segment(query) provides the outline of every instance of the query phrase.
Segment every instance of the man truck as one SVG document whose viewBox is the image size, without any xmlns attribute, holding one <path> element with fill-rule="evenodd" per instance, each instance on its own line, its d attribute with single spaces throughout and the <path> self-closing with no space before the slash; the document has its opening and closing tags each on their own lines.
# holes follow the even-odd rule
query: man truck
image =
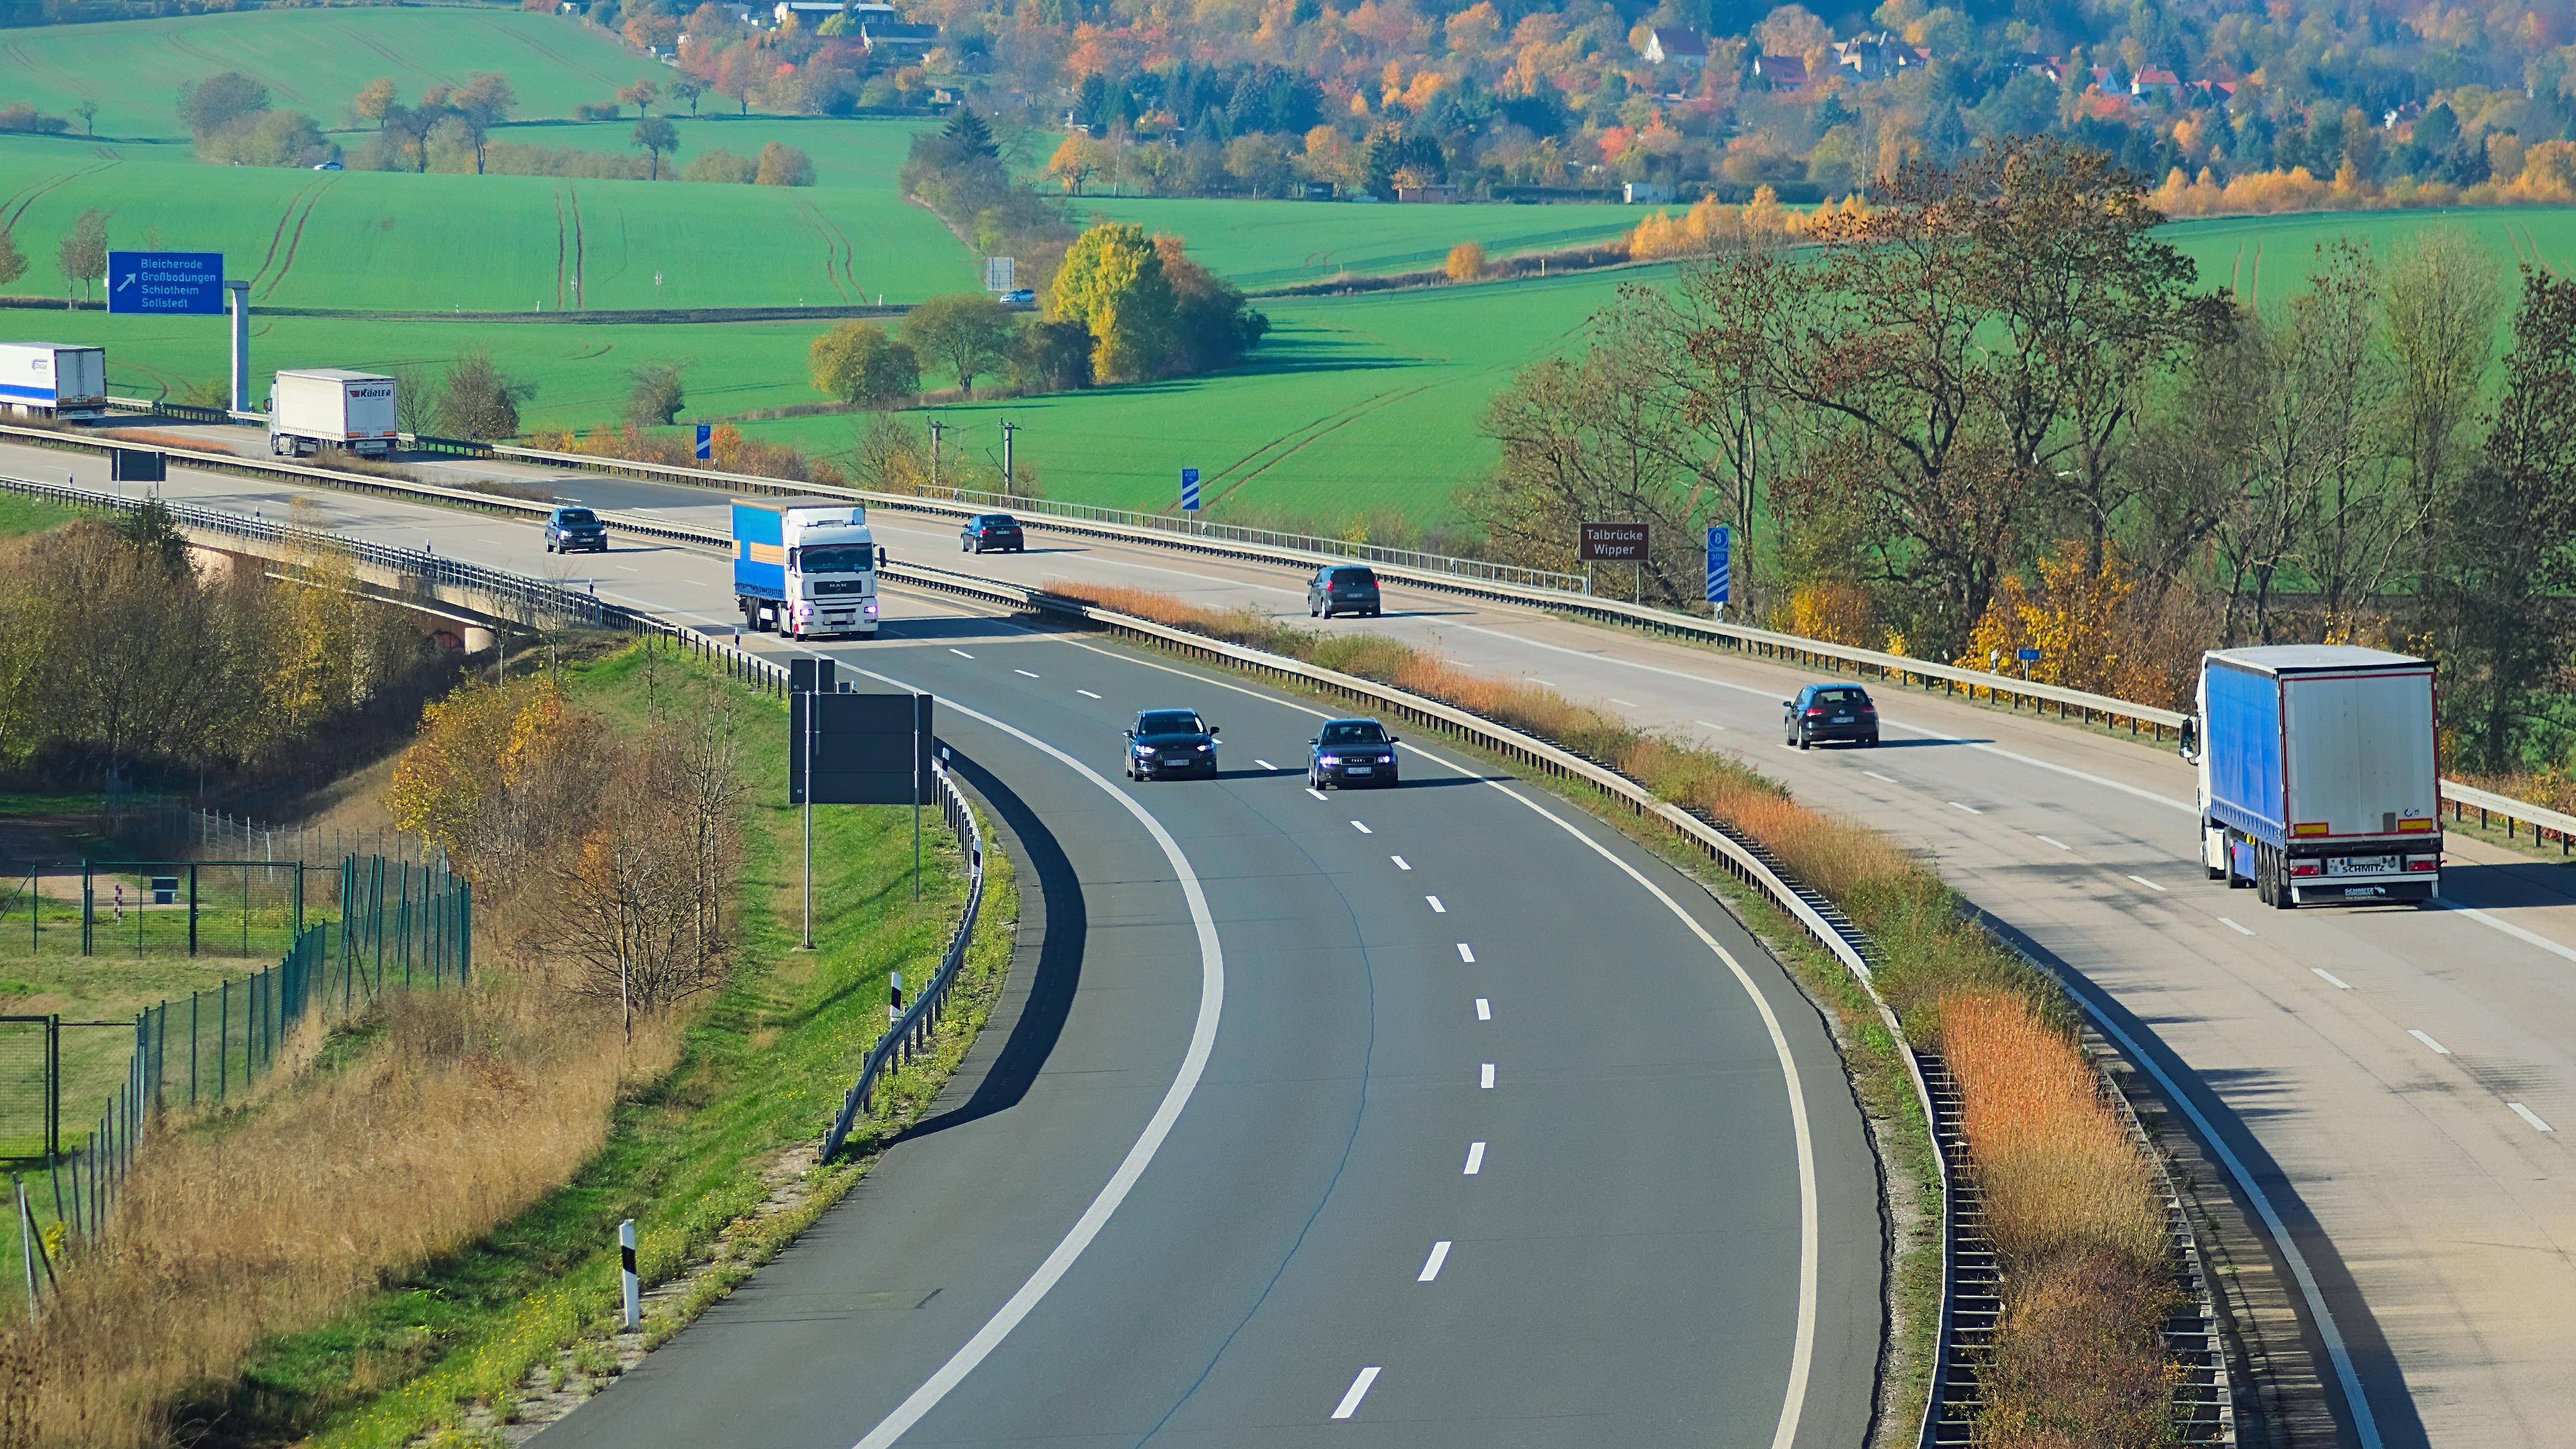
<svg viewBox="0 0 2576 1449">
<path fill-rule="evenodd" d="M 17 415 L 58 421 L 101 418 L 107 414 L 103 348 L 43 343 L 0 343 L 0 405 Z"/>
<path fill-rule="evenodd" d="M 397 381 L 387 376 L 330 367 L 276 372 L 269 411 L 271 449 L 276 456 L 304 456 L 326 445 L 360 455 L 381 458 L 391 454 L 399 439 Z"/>
<path fill-rule="evenodd" d="M 774 632 L 797 639 L 826 635 L 874 636 L 880 623 L 876 568 L 885 561 L 868 528 L 864 507 L 824 498 L 734 498 L 732 502 L 734 585 L 746 632 Z"/>
<path fill-rule="evenodd" d="M 2283 909 L 2318 902 L 2428 902 L 2438 898 L 2442 846 L 2433 665 L 2420 659 L 2353 646 L 2291 645 L 2213 651 L 2204 655 L 2196 717 L 2183 731 L 2183 754 L 2197 764 L 2203 863 L 2210 879 L 2255 889 L 2264 904 Z"/>
</svg>

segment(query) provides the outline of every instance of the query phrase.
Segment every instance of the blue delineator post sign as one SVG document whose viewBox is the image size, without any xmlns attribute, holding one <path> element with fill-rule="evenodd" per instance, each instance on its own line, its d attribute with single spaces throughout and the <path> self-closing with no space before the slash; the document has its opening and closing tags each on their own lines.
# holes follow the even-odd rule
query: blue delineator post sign
<svg viewBox="0 0 2576 1449">
<path fill-rule="evenodd" d="M 1726 526 L 1710 526 L 1706 533 L 1706 601 L 1714 605 L 1722 605 L 1730 599 L 1730 529 Z"/>
<path fill-rule="evenodd" d="M 2039 661 L 2042 657 L 2042 652 L 2039 648 L 2027 647 L 2017 649 L 2017 658 L 2022 662 L 2026 663 Z"/>
<path fill-rule="evenodd" d="M 1200 493 L 1199 488 L 1200 470 L 1194 467 L 1181 469 L 1181 508 L 1185 511 L 1198 511 L 1200 507 Z"/>
<path fill-rule="evenodd" d="M 695 426 L 695 458 L 700 461 L 712 461 L 711 424 L 700 423 Z"/>
<path fill-rule="evenodd" d="M 112 314 L 219 315 L 224 311 L 223 254 L 216 252 L 160 252 L 110 251 L 107 284 L 108 309 Z"/>
</svg>

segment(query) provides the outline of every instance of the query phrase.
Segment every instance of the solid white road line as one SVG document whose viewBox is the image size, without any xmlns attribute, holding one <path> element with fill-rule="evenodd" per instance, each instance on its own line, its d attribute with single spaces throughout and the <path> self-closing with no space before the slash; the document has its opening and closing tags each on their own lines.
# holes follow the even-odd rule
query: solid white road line
<svg viewBox="0 0 2576 1449">
<path fill-rule="evenodd" d="M 1491 1017 L 1491 1010 L 1488 998 L 1479 997 L 1474 1000 L 1478 1021 L 1489 1021 Z"/>
<path fill-rule="evenodd" d="M 2126 877 L 2136 883 L 2146 887 L 2159 893 L 2169 893 L 2168 888 L 2144 877 L 2133 873 L 2128 873 Z"/>
<path fill-rule="evenodd" d="M 1473 1141 L 1470 1145 L 1462 1175 L 1480 1175 L 1485 1153 L 1486 1143 L 1482 1141 Z"/>
<path fill-rule="evenodd" d="M 1860 772 L 1873 779 L 1889 784 L 1894 785 L 1898 783 L 1895 779 L 1875 771 L 1865 769 Z"/>
<path fill-rule="evenodd" d="M 2503 920 L 2479 909 L 2456 905 L 2448 901 L 2438 901 L 2436 904 L 2564 959 L 2576 961 L 2576 949 Z"/>
<path fill-rule="evenodd" d="M 2536 1130 L 2545 1133 L 2554 1132 L 2554 1128 L 2520 1102 L 2509 1102 L 2505 1105 Z"/>
<path fill-rule="evenodd" d="M 1693 723 L 1703 728 L 1716 732 L 1726 732 L 1728 727 L 1701 719 L 1695 719 Z"/>
<path fill-rule="evenodd" d="M 2409 1034 L 2437 1054 L 2448 1056 L 2453 1054 L 2451 1050 L 2423 1031 L 2416 1029 L 2409 1029 Z"/>
<path fill-rule="evenodd" d="M 2251 936 L 2257 934 L 2230 918 L 2222 916 L 2217 918 L 2220 922 L 2240 934 Z"/>
<path fill-rule="evenodd" d="M 1552 681 L 1535 676 L 1524 676 L 1531 682 L 1551 689 L 1560 687 Z"/>
<path fill-rule="evenodd" d="M 948 651 L 963 658 L 974 659 L 974 655 L 959 648 L 951 647 Z"/>
<path fill-rule="evenodd" d="M 1425 1263 L 1418 1275 L 1417 1281 L 1427 1283 L 1435 1281 L 1452 1247 L 1451 1240 L 1438 1240 L 1432 1247 Z"/>
<path fill-rule="evenodd" d="M 1326 801 L 1327 797 L 1319 790 L 1310 786 L 1306 788 L 1306 793 L 1319 801 Z"/>
<path fill-rule="evenodd" d="M 1380 1366 L 1367 1366 L 1360 1371 L 1332 1413 L 1331 1418 L 1337 1421 L 1350 1419 L 1381 1372 Z"/>
<path fill-rule="evenodd" d="M 2349 991 L 2354 989 L 2350 984 L 2324 968 L 2310 968 L 2313 974 L 2317 975 L 2331 985 L 2341 990 Z"/>
<path fill-rule="evenodd" d="M 1014 668 L 1014 673 L 1033 679 L 1043 677 L 1036 673 L 1023 669 Z"/>
<path fill-rule="evenodd" d="M 1096 700 L 1100 700 L 1104 697 L 1090 690 L 1077 688 L 1077 693 L 1086 697 Z"/>
<path fill-rule="evenodd" d="M 1492 1090 L 1495 1085 L 1495 1063 L 1485 1063 L 1481 1065 L 1480 1087 L 1484 1090 Z"/>
<path fill-rule="evenodd" d="M 1360 833 L 1365 834 L 1373 834 L 1373 831 L 1363 822 L 1357 820 L 1353 820 L 1349 823 Z"/>
<path fill-rule="evenodd" d="M 2062 851 L 2071 851 L 2071 847 L 2062 842 L 2044 834 L 2035 834 L 2035 838 Z"/>
<path fill-rule="evenodd" d="M 1970 806 L 1956 801 L 1949 801 L 1951 807 L 1973 815 L 1983 815 L 1985 811 L 1977 807 Z"/>
<path fill-rule="evenodd" d="M 1615 697 L 1606 697 L 1611 704 L 1633 709 L 1642 707 L 1633 702 Z"/>
<path fill-rule="evenodd" d="M 1425 899 L 1435 914 L 1446 914 L 1446 907 L 1436 895 L 1426 895 Z"/>
<path fill-rule="evenodd" d="M 1462 963 L 1473 964 L 1476 959 L 1468 943 L 1460 942 L 1455 945 Z"/>
<path fill-rule="evenodd" d="M 1199 1005 L 1189 1042 L 1174 1079 L 1134 1144 L 1075 1224 L 1023 1284 L 974 1335 L 859 1442 L 854 1449 L 890 1449 L 994 1351 L 1060 1281 L 1107 1224 L 1163 1145 L 1201 1080 L 1218 1033 L 1225 990 L 1224 961 L 1214 918 L 1201 882 L 1174 837 L 1157 818 L 1105 777 L 1067 752 L 1015 726 L 949 699 L 941 705 L 1010 735 L 1064 764 L 1120 803 L 1150 834 L 1176 875 L 1197 936 L 1202 968 Z M 852 672 L 910 690 L 909 682 L 850 665 Z"/>
<path fill-rule="evenodd" d="M 1400 870 L 1409 872 L 1413 869 L 1407 861 L 1400 855 L 1391 855 L 1390 859 Z"/>
</svg>

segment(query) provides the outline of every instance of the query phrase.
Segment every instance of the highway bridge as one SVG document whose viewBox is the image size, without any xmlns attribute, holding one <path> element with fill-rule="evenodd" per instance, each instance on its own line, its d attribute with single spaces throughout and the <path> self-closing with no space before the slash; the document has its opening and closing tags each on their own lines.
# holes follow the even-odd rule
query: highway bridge
<svg viewBox="0 0 2576 1449">
<path fill-rule="evenodd" d="M 845 1210 L 630 1383 L 546 1436 L 581 1443 L 627 1413 L 630 1439 L 728 1441 L 774 1420 L 781 1444 L 886 1443 L 916 1413 L 912 1442 L 1294 1441 L 1328 1427 L 1397 1443 L 1854 1443 L 1866 1418 L 1877 1322 L 1875 1182 L 1816 1018 L 1704 893 L 1584 817 L 1434 749 L 1409 770 L 1426 788 L 1313 800 L 1294 777 L 1312 708 L 1263 690 L 919 595 L 896 594 L 883 639 L 829 650 L 850 667 L 951 700 L 949 727 L 1046 884 L 1047 941 L 973 1063 L 968 1105 L 898 1149 Z M 2557 868 L 2454 837 L 2445 908 L 2262 911 L 2198 871 L 2188 768 L 2148 744 L 1890 688 L 1883 749 L 1794 751 L 1780 743 L 1780 703 L 1805 674 L 1749 659 L 1391 583 L 1385 618 L 1329 626 L 1382 632 L 1736 752 L 1814 804 L 1853 815 L 1930 853 L 1960 891 L 2069 979 L 2188 1105 L 2288 1286 L 2342 1443 L 2550 1445 L 2576 1415 L 2563 1346 L 2576 1338 L 2576 1182 L 2561 1129 L 2576 1121 L 2576 902 Z M 630 544 L 582 561 L 547 559 L 531 523 L 174 467 L 169 495 L 276 517 L 299 490 L 346 532 L 597 587 L 600 596 L 729 629 L 722 563 L 694 550 Z M 1029 555 L 957 559 L 954 527 L 882 509 L 871 520 L 895 556 L 1011 580 L 1130 584 L 1303 618 L 1295 570 L 1033 534 Z M 1212 788 L 1111 782 L 1118 730 L 1139 704 L 1194 703 L 1226 727 L 1226 776 Z M 440 465 L 454 476 L 512 476 L 597 507 L 722 528 L 721 492 L 477 461 Z M 104 486 L 99 458 L 9 445 L 0 473 Z"/>
</svg>

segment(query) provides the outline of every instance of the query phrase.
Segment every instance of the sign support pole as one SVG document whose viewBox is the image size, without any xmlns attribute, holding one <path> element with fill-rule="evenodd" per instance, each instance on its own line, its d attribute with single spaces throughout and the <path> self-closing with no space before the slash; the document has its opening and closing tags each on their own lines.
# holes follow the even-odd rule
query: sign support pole
<svg viewBox="0 0 2576 1449">
<path fill-rule="evenodd" d="M 805 797 L 803 804 L 803 949 L 813 950 L 811 887 L 812 818 L 814 788 L 813 763 L 813 741 L 817 723 L 814 695 L 806 695 L 806 728 L 803 734 Z"/>
<path fill-rule="evenodd" d="M 250 410 L 249 337 L 249 281 L 226 280 L 224 284 L 227 294 L 230 323 L 231 410 L 237 413 Z"/>
<path fill-rule="evenodd" d="M 921 816 L 922 800 L 920 714 L 916 703 L 914 715 L 913 752 L 913 900 L 919 902 L 921 882 Z"/>
</svg>

